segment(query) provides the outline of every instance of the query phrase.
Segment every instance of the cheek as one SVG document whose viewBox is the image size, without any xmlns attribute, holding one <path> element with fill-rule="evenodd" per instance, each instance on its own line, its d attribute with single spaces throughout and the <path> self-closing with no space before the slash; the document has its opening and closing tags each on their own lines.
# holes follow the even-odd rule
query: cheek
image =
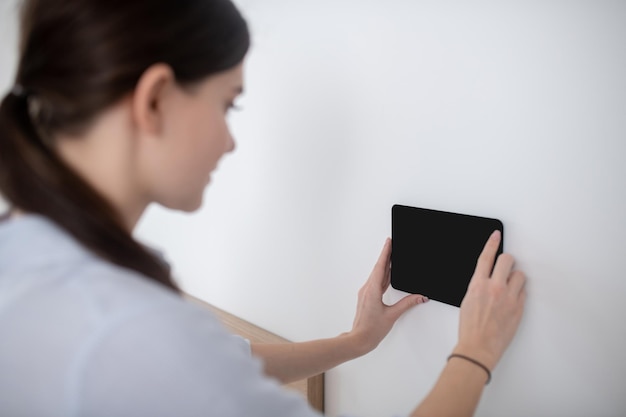
<svg viewBox="0 0 626 417">
<path fill-rule="evenodd" d="M 188 107 L 174 115 L 170 118 L 165 126 L 164 135 L 159 146 L 159 157 L 154 168 L 158 181 L 161 194 L 165 193 L 170 195 L 189 192 L 189 188 L 195 188 L 196 178 L 202 175 L 202 171 L 208 168 L 211 149 L 210 143 L 210 130 L 206 118 L 202 119 L 197 110 Z"/>
<path fill-rule="evenodd" d="M 186 115 L 184 124 L 180 126 L 179 144 L 181 151 L 177 162 L 178 168 L 186 183 L 185 187 L 192 187 L 197 193 L 197 189 L 206 186 L 210 174 L 216 167 L 220 159 L 227 150 L 230 136 L 223 113 L 216 110 L 211 110 L 206 107 Z"/>
<path fill-rule="evenodd" d="M 215 132 L 215 111 L 209 108 L 205 105 L 192 105 L 180 110 L 170 125 L 166 134 L 168 138 L 172 138 L 174 142 L 174 146 L 184 154 L 189 154 L 189 151 L 197 153 L 206 153 L 209 147 L 209 142 L 214 142 Z"/>
<path fill-rule="evenodd" d="M 226 149 L 226 143 L 229 133 L 223 115 L 216 112 L 205 111 L 196 116 L 193 126 L 189 125 L 189 137 L 191 141 L 191 145 L 195 151 L 194 158 L 202 160 L 210 166 L 208 168 L 213 169 L 218 160 L 224 153 Z"/>
</svg>

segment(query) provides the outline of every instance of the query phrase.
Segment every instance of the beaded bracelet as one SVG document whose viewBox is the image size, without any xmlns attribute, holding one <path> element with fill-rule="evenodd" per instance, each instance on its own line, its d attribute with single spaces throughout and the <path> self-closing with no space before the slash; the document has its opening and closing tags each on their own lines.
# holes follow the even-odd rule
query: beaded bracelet
<svg viewBox="0 0 626 417">
<path fill-rule="evenodd" d="M 448 362 L 451 358 L 456 357 L 461 358 L 467 360 L 484 369 L 487 374 L 488 377 L 486 382 L 485 385 L 489 384 L 489 383 L 491 379 L 491 373 L 489 369 L 484 365 L 480 362 L 472 358 L 459 354 L 452 354 L 447 358 Z"/>
</svg>

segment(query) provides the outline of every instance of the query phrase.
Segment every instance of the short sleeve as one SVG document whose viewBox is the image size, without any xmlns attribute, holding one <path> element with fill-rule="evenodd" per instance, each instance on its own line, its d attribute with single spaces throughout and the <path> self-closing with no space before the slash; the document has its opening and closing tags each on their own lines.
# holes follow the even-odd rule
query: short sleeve
<svg viewBox="0 0 626 417">
<path fill-rule="evenodd" d="M 72 394 L 74 415 L 89 416 L 132 415 L 193 417 L 198 416 L 243 417 L 313 417 L 320 416 L 300 395 L 283 389 L 277 381 L 264 376 L 260 360 L 250 355 L 249 344 L 243 338 L 230 335 L 212 314 L 193 306 L 182 307 L 175 305 L 148 308 L 133 316 L 119 319 L 104 326 L 91 340 L 81 355 L 83 363 L 76 367 L 76 389 Z"/>
<path fill-rule="evenodd" d="M 234 339 L 233 340 L 246 355 L 250 356 L 252 355 L 251 344 L 250 340 L 239 335 L 234 334 L 230 336 Z"/>
</svg>

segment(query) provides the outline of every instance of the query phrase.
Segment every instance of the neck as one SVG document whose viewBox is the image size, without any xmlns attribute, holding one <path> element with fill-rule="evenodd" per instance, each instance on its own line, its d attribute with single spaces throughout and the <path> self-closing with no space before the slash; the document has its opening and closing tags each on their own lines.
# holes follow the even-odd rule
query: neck
<svg viewBox="0 0 626 417">
<path fill-rule="evenodd" d="M 61 158 L 97 192 L 113 205 L 122 218 L 123 224 L 131 234 L 150 201 L 143 191 L 136 168 L 136 143 L 129 129 L 129 116 L 123 106 L 118 106 L 104 113 L 89 130 L 86 134 L 80 137 L 57 137 L 55 141 L 55 148 Z"/>
</svg>

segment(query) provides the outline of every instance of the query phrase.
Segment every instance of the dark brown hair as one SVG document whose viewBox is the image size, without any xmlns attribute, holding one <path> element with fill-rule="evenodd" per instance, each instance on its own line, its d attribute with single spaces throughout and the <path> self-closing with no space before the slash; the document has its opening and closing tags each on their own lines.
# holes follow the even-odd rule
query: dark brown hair
<svg viewBox="0 0 626 417">
<path fill-rule="evenodd" d="M 50 145 L 51 138 L 58 133 L 79 134 L 85 130 L 99 113 L 133 90 L 144 71 L 155 63 L 165 63 L 171 66 L 180 85 L 197 82 L 211 75 L 234 67 L 242 61 L 249 47 L 249 33 L 246 23 L 230 0 L 27 0 L 22 3 L 19 60 L 15 84 L 21 87 L 4 97 L 0 106 L 0 193 L 14 206 L 24 211 L 44 215 L 66 230 L 87 248 L 110 262 L 137 271 L 172 289 L 177 290 L 168 268 L 125 229 L 120 214 L 109 202 L 57 156 Z"/>
</svg>

